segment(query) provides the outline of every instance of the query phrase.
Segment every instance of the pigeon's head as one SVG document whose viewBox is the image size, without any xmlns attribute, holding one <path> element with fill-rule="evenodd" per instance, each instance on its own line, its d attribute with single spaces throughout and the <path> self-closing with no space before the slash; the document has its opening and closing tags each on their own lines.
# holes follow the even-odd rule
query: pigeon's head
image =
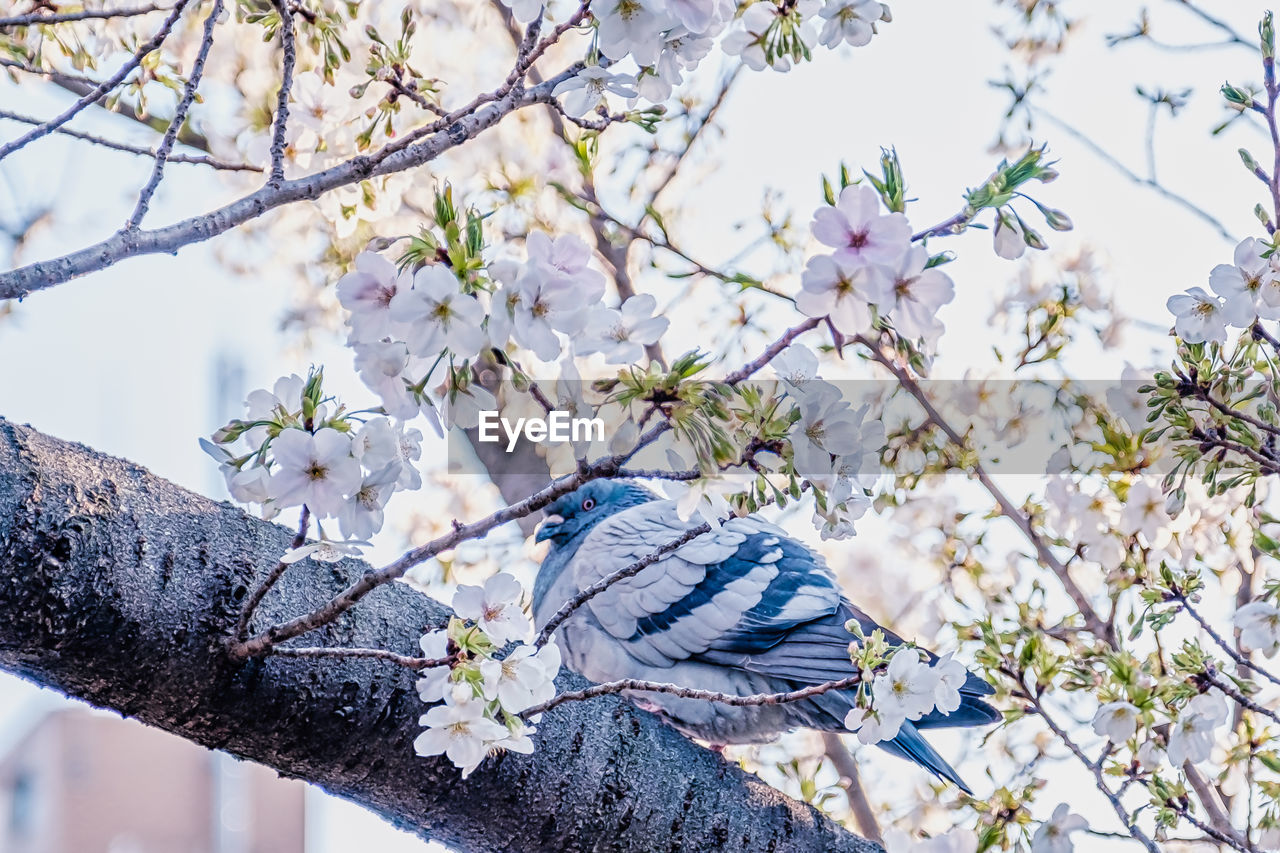
<svg viewBox="0 0 1280 853">
<path fill-rule="evenodd" d="M 631 482 L 601 479 L 592 481 L 561 497 L 547 506 L 545 520 L 536 535 L 536 541 L 552 540 L 556 544 L 563 544 L 588 531 L 600 522 L 623 509 L 654 500 L 656 495 L 643 487 Z"/>
</svg>

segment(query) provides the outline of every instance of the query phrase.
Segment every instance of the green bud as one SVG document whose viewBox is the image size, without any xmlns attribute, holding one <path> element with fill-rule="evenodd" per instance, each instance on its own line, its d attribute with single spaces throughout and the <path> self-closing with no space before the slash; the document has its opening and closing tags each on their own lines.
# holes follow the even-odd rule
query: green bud
<svg viewBox="0 0 1280 853">
<path fill-rule="evenodd" d="M 1045 208 L 1043 212 L 1047 223 L 1052 230 L 1063 232 L 1072 230 L 1073 226 L 1073 222 L 1067 214 L 1060 210 L 1049 208 Z"/>
<path fill-rule="evenodd" d="M 1275 36 L 1272 12 L 1267 11 L 1264 15 L 1259 28 L 1260 38 L 1260 43 L 1263 59 L 1268 60 L 1274 59 L 1275 55 Z"/>
<path fill-rule="evenodd" d="M 1228 102 L 1238 106 L 1247 107 L 1251 105 L 1252 99 L 1250 95 L 1242 90 L 1235 87 L 1228 83 L 1224 83 L 1221 88 L 1221 92 Z"/>
<path fill-rule="evenodd" d="M 1258 168 L 1258 163 L 1245 148 L 1238 149 L 1238 153 L 1246 169 L 1252 172 L 1256 172 Z"/>
</svg>

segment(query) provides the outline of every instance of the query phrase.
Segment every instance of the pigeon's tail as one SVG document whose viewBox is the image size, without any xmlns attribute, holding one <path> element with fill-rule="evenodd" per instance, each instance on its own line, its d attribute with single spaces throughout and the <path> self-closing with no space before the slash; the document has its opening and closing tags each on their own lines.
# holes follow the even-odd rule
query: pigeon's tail
<svg viewBox="0 0 1280 853">
<path fill-rule="evenodd" d="M 972 795 L 972 791 L 949 764 L 942 758 L 924 738 L 912 722 L 903 722 L 898 735 L 892 740 L 878 742 L 878 746 L 893 754 L 919 764 L 938 777 L 954 784 L 967 794 Z"/>
</svg>

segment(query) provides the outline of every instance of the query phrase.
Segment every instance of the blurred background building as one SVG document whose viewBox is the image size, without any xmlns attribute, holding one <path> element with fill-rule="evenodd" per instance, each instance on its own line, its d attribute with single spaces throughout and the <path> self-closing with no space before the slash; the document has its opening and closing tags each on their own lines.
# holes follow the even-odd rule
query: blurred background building
<svg viewBox="0 0 1280 853">
<path fill-rule="evenodd" d="M 31 721 L 0 753 L 0 853 L 305 853 L 305 785 L 299 781 L 280 778 L 270 769 L 207 750 L 173 735 L 114 715 L 68 705 Z"/>
</svg>

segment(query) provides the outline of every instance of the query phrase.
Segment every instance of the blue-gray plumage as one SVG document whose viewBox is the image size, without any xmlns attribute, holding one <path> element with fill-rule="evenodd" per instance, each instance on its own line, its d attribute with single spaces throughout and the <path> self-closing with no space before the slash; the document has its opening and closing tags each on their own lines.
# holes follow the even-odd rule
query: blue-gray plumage
<svg viewBox="0 0 1280 853">
<path fill-rule="evenodd" d="M 577 609 L 555 632 L 568 666 L 595 682 L 641 679 L 736 695 L 785 692 L 854 675 L 846 623 L 856 619 L 867 636 L 878 626 L 844 597 L 824 559 L 774 526 L 753 516 L 732 520 L 682 546 L 630 578 L 615 583 Z M 632 482 L 596 480 L 550 504 L 536 539 L 552 541 L 536 579 L 533 596 L 534 618 L 539 629 L 568 601 L 586 587 L 635 562 L 700 523 L 680 521 L 673 504 Z M 855 700 L 851 691 L 833 691 L 785 704 L 739 707 L 664 694 L 640 693 L 628 698 L 660 712 L 684 733 L 717 743 L 757 743 L 797 727 L 840 732 Z M 991 687 L 971 674 L 960 691 L 962 704 L 950 715 L 935 711 L 914 722 L 904 723 L 897 737 L 878 746 L 919 764 L 969 793 L 969 788 L 921 736 L 919 729 L 987 725 L 1000 720 L 1000 713 L 979 698 L 992 693 Z M 882 628 L 890 644 L 903 640 Z"/>
</svg>

